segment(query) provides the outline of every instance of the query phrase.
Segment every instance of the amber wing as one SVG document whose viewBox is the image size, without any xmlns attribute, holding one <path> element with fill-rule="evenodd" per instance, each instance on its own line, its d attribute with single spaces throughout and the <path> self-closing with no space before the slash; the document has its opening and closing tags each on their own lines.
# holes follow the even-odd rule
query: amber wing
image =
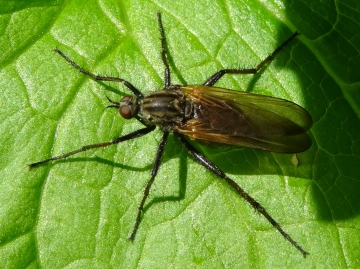
<svg viewBox="0 0 360 269">
<path fill-rule="evenodd" d="M 312 119 L 309 113 L 302 107 L 292 102 L 282 99 L 261 95 L 253 94 L 214 87 L 202 86 L 185 86 L 181 88 L 186 97 L 192 101 L 194 105 L 194 118 L 189 120 L 182 125 L 175 127 L 174 131 L 186 135 L 192 139 L 197 139 L 219 143 L 256 148 L 275 152 L 290 153 L 295 153 L 304 151 L 310 147 L 312 142 L 309 136 L 306 132 L 312 125 Z"/>
</svg>

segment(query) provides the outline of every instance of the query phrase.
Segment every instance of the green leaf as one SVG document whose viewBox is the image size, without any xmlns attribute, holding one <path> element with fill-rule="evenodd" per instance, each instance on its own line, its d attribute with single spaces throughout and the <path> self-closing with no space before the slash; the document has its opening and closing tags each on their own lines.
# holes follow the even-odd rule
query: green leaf
<svg viewBox="0 0 360 269">
<path fill-rule="evenodd" d="M 358 196 L 360 188 L 359 55 L 359 8 L 355 1 L 330 2 L 316 1 L 182 1 L 37 1 L 1 1 L 0 33 L 0 159 L 0 262 L 4 268 L 253 268 L 306 268 L 322 266 L 328 268 L 360 268 L 359 252 L 360 202 Z M 104 149 L 93 150 L 28 171 L 26 164 L 64 153 L 88 144 L 104 142 L 141 128 L 141 123 L 121 119 L 115 110 L 104 108 L 109 104 L 105 96 L 115 100 L 130 92 L 122 84 L 96 82 L 79 73 L 51 50 L 58 48 L 81 66 L 94 73 L 125 78 L 145 93 L 163 88 L 164 69 L 160 56 L 160 43 L 156 15 L 158 9 L 161 13 L 171 56 L 172 80 L 174 84 L 201 84 L 219 69 L 254 67 L 297 29 L 302 35 L 282 50 L 275 60 L 256 75 L 226 76 L 216 85 L 223 87 L 270 95 L 291 100 L 305 107 L 313 117 L 314 124 L 311 130 L 314 145 L 307 151 L 297 155 L 298 165 L 292 163 L 293 155 L 264 152 L 257 150 L 192 143 L 258 201 L 310 255 L 306 259 L 265 220 L 227 185 L 191 159 L 178 142 L 170 136 L 162 165 L 150 194 L 139 230 L 133 244 L 126 240 L 134 224 L 137 208 L 142 198 L 144 186 L 149 179 L 161 132 L 156 131 L 146 136 Z"/>
</svg>

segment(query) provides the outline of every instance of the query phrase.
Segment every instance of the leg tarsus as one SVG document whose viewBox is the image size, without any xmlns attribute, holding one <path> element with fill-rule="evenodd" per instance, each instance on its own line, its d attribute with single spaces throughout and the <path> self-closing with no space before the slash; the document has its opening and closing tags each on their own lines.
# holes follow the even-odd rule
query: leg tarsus
<svg viewBox="0 0 360 269">
<path fill-rule="evenodd" d="M 258 72 L 264 65 L 272 60 L 279 51 L 295 38 L 300 33 L 296 32 L 293 34 L 277 48 L 268 56 L 260 63 L 255 67 L 254 68 L 246 69 L 224 69 L 217 72 L 204 82 L 203 85 L 208 86 L 213 86 L 220 78 L 226 74 L 254 74 Z"/>
<path fill-rule="evenodd" d="M 133 241 L 135 237 L 137 231 L 139 227 L 141 221 L 141 217 L 145 203 L 150 191 L 152 185 L 154 181 L 160 167 L 162 159 L 165 149 L 169 132 L 164 132 L 164 133 L 159 145 L 156 156 L 152 171 L 152 175 L 150 180 L 147 183 L 144 190 L 144 194 L 141 202 L 138 208 L 137 216 L 135 222 L 133 229 L 129 237 L 128 236 L 128 240 Z"/>
<path fill-rule="evenodd" d="M 166 90 L 167 89 L 170 87 L 171 83 L 170 69 L 169 65 L 167 52 L 166 47 L 166 40 L 163 25 L 162 26 L 161 11 L 157 12 L 158 22 L 158 26 L 160 34 L 161 42 L 161 54 L 162 60 L 165 66 L 164 80 L 165 86 L 164 84 Z"/>
<path fill-rule="evenodd" d="M 92 149 L 98 148 L 105 147 L 116 144 L 132 139 L 140 137 L 154 130 L 155 128 L 154 126 L 150 126 L 138 130 L 131 133 L 112 140 L 108 142 L 93 144 L 84 146 L 76 150 L 57 156 L 52 157 L 35 163 L 28 164 L 29 169 L 32 169 L 31 168 L 48 162 L 66 158 L 75 154 L 86 151 Z"/>
<path fill-rule="evenodd" d="M 224 180 L 242 197 L 256 210 L 262 214 L 281 234 L 284 238 L 288 241 L 298 250 L 302 253 L 305 258 L 309 253 L 306 251 L 293 240 L 281 227 L 267 212 L 262 206 L 243 189 L 234 181 L 228 177 L 216 166 L 206 157 L 198 151 L 180 134 L 176 134 L 182 144 L 187 150 L 194 158 L 198 162 L 213 173 L 219 177 Z"/>
<path fill-rule="evenodd" d="M 129 82 L 123 79 L 114 77 L 103 76 L 94 74 L 84 69 L 77 64 L 67 56 L 61 51 L 57 48 L 53 50 L 58 54 L 74 67 L 76 69 L 80 72 L 91 77 L 92 78 L 98 81 L 109 81 L 118 82 L 122 83 L 135 94 L 138 98 L 143 99 L 144 97 L 142 93 L 134 86 Z"/>
</svg>

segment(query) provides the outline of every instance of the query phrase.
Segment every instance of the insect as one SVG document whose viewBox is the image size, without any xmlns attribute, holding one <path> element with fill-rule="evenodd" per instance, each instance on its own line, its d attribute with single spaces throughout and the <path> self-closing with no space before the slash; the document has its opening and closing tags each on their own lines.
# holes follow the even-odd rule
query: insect
<svg viewBox="0 0 360 269">
<path fill-rule="evenodd" d="M 312 118 L 305 109 L 294 103 L 283 99 L 214 87 L 215 83 L 226 74 L 255 74 L 267 63 L 271 61 L 278 52 L 297 36 L 297 31 L 292 35 L 272 53 L 253 69 L 224 69 L 217 72 L 200 85 L 185 86 L 172 84 L 165 36 L 160 11 L 157 15 L 161 41 L 161 56 L 165 69 L 164 89 L 144 94 L 129 82 L 121 78 L 96 75 L 80 67 L 57 48 L 55 51 L 75 68 L 82 73 L 98 81 L 122 82 L 134 95 L 125 96 L 118 103 L 107 98 L 111 104 L 107 107 L 116 108 L 124 119 L 136 118 L 145 127 L 107 142 L 87 145 L 73 151 L 27 165 L 31 168 L 52 161 L 66 158 L 72 155 L 92 149 L 105 147 L 143 136 L 153 131 L 157 127 L 163 131 L 153 166 L 150 179 L 145 186 L 143 197 L 138 208 L 134 226 L 128 239 L 133 241 L 142 219 L 142 212 L 152 186 L 161 164 L 169 133 L 174 135 L 193 158 L 211 172 L 226 182 L 255 209 L 263 215 L 282 235 L 288 241 L 305 256 L 309 254 L 303 248 L 290 237 L 262 206 L 234 181 L 227 176 L 203 154 L 193 147 L 189 140 L 201 140 L 232 145 L 250 147 L 274 152 L 289 153 L 295 153 L 307 150 L 311 145 L 311 140 L 306 131 L 312 126 Z"/>
</svg>

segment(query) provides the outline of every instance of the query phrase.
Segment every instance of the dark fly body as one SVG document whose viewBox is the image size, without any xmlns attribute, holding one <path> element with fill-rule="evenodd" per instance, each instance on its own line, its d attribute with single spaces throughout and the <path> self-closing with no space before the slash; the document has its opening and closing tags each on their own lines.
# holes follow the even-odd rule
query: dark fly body
<svg viewBox="0 0 360 269">
<path fill-rule="evenodd" d="M 282 235 L 288 241 L 305 256 L 308 254 L 299 244 L 295 242 L 267 212 L 261 205 L 248 194 L 234 181 L 228 177 L 204 155 L 192 146 L 189 140 L 200 140 L 238 146 L 242 146 L 283 153 L 297 153 L 307 150 L 311 145 L 311 140 L 306 132 L 312 125 L 312 120 L 310 115 L 305 109 L 294 103 L 283 99 L 214 87 L 213 85 L 225 74 L 255 74 L 267 63 L 271 61 L 279 51 L 298 35 L 297 31 L 285 41 L 270 55 L 254 68 L 248 69 L 224 69 L 217 72 L 201 85 L 172 85 L 166 47 L 166 41 L 160 13 L 158 13 L 158 22 L 161 39 L 161 55 L 165 68 L 165 84 L 162 90 L 149 93 L 145 95 L 129 82 L 120 78 L 95 75 L 79 66 L 58 49 L 54 50 L 75 68 L 79 71 L 98 81 L 106 81 L 121 82 L 132 92 L 134 96 L 125 96 L 118 103 L 109 99 L 111 106 L 118 109 L 121 116 L 126 119 L 135 118 L 145 126 L 138 130 L 107 142 L 88 145 L 62 155 L 43 160 L 29 165 L 30 168 L 52 161 L 62 159 L 78 153 L 97 148 L 105 147 L 146 135 L 158 127 L 164 132 L 158 148 L 150 179 L 146 185 L 143 197 L 138 208 L 137 216 L 129 240 L 134 239 L 142 218 L 142 212 L 150 190 L 160 167 L 168 136 L 170 132 L 175 136 L 194 159 L 210 171 L 226 182 L 255 209 L 263 215 Z"/>
</svg>

